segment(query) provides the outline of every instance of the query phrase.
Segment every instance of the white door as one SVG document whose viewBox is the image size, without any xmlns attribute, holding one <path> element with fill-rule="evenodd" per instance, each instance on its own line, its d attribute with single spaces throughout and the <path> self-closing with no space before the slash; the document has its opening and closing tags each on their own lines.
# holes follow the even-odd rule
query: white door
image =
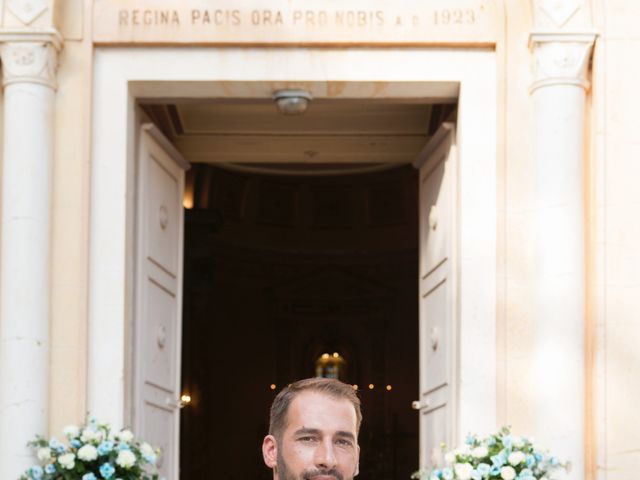
<svg viewBox="0 0 640 480">
<path fill-rule="evenodd" d="M 419 289 L 419 302 L 420 396 L 413 406 L 419 410 L 420 434 L 420 467 L 429 469 L 442 463 L 441 443 L 453 448 L 456 416 L 456 361 L 457 357 L 455 255 L 456 225 L 456 162 L 454 126 L 449 123 L 444 123 L 422 151 L 414 164 L 419 170 L 419 240 L 420 244 Z"/>
<path fill-rule="evenodd" d="M 138 154 L 137 199 L 136 278 L 133 370 L 133 426 L 140 437 L 162 450 L 159 462 L 161 474 L 168 480 L 177 480 L 179 468 L 179 415 L 181 340 L 183 221 L 183 194 L 185 171 L 190 166 L 154 125 L 145 123 L 141 128 Z"/>
</svg>

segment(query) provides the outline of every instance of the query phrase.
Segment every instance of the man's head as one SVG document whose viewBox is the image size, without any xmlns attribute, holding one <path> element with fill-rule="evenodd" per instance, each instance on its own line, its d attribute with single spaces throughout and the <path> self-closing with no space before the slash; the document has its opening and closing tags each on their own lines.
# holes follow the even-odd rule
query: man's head
<svg viewBox="0 0 640 480">
<path fill-rule="evenodd" d="M 360 402 L 352 387 L 336 380 L 320 378 L 314 378 L 299 381 L 290 385 L 278 394 L 271 407 L 269 435 L 263 441 L 263 454 L 266 465 L 274 470 L 274 480 L 350 480 L 358 474 L 359 449 L 357 437 L 361 421 Z"/>
</svg>

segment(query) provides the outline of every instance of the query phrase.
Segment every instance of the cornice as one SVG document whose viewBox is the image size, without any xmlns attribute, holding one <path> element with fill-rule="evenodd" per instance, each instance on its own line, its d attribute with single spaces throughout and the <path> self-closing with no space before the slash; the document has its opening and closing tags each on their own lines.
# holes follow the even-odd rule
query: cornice
<svg viewBox="0 0 640 480">
<path fill-rule="evenodd" d="M 35 83 L 44 85 L 54 89 L 57 89 L 56 76 L 58 53 L 63 45 L 62 37 L 56 29 L 0 29 L 0 58 L 2 62 L 3 84 L 5 86 L 17 83 Z"/>
<path fill-rule="evenodd" d="M 51 43 L 57 52 L 63 48 L 63 39 L 60 33 L 55 28 L 28 29 L 24 28 L 0 28 L 0 43 L 13 42 L 44 42 Z"/>
</svg>

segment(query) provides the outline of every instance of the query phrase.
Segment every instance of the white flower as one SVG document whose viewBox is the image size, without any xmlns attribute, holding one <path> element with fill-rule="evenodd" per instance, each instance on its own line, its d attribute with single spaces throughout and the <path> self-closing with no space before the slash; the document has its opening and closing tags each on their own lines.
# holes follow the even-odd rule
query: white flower
<svg viewBox="0 0 640 480">
<path fill-rule="evenodd" d="M 522 438 L 518 436 L 513 436 L 512 438 L 514 447 L 518 448 L 522 448 L 524 446 L 524 442 Z"/>
<path fill-rule="evenodd" d="M 37 453 L 37 457 L 40 461 L 45 462 L 46 462 L 51 459 L 51 449 L 48 447 L 43 447 L 38 449 Z"/>
<path fill-rule="evenodd" d="M 454 469 L 456 474 L 456 477 L 461 480 L 470 480 L 473 469 L 472 465 L 468 463 L 460 463 L 455 465 Z"/>
<path fill-rule="evenodd" d="M 84 429 L 80 438 L 82 441 L 86 443 L 94 441 L 96 442 L 100 442 L 103 436 L 101 431 L 96 430 L 90 427 Z"/>
<path fill-rule="evenodd" d="M 79 449 L 77 453 L 79 458 L 84 461 L 93 461 L 98 457 L 98 453 L 96 448 L 92 445 L 86 444 Z"/>
<path fill-rule="evenodd" d="M 488 449 L 484 446 L 478 446 L 471 451 L 471 455 L 476 458 L 483 458 L 487 456 L 488 454 Z"/>
<path fill-rule="evenodd" d="M 116 464 L 123 468 L 127 469 L 131 467 L 135 464 L 136 460 L 134 453 L 129 450 L 123 450 L 118 453 L 116 460 Z"/>
<path fill-rule="evenodd" d="M 79 436 L 80 432 L 80 430 L 78 426 L 74 425 L 67 425 L 63 430 L 64 435 L 68 438 L 74 438 Z"/>
<path fill-rule="evenodd" d="M 152 446 L 149 444 L 145 442 L 143 442 L 140 446 L 140 451 L 143 456 L 145 456 L 154 455 L 155 453 Z"/>
<path fill-rule="evenodd" d="M 513 480 L 516 476 L 516 471 L 510 466 L 505 466 L 500 469 L 501 478 L 504 480 Z"/>
<path fill-rule="evenodd" d="M 119 440 L 123 442 L 128 443 L 132 441 L 134 437 L 133 433 L 129 430 L 123 430 L 119 432 L 118 436 Z"/>
<path fill-rule="evenodd" d="M 455 462 L 456 456 L 455 452 L 451 451 L 445 454 L 444 459 L 447 464 L 452 464 Z"/>
<path fill-rule="evenodd" d="M 62 467 L 68 470 L 74 469 L 75 465 L 75 455 L 72 453 L 67 453 L 58 457 L 58 461 Z"/>
<path fill-rule="evenodd" d="M 508 461 L 511 465 L 515 466 L 521 463 L 526 460 L 525 459 L 526 457 L 524 453 L 519 451 L 518 451 L 511 453 L 508 457 Z"/>
<path fill-rule="evenodd" d="M 465 444 L 464 444 L 456 450 L 456 452 L 457 454 L 462 456 L 469 455 L 470 453 L 470 449 L 469 445 Z"/>
</svg>

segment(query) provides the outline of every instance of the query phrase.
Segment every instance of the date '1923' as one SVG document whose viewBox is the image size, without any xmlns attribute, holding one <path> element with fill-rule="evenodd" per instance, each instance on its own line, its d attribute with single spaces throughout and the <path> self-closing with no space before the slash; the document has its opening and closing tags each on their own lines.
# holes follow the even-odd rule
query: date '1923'
<svg viewBox="0 0 640 480">
<path fill-rule="evenodd" d="M 475 23 L 476 19 L 476 12 L 472 9 L 442 9 L 434 11 L 434 25 L 444 25 L 465 24 L 470 25 Z"/>
</svg>

